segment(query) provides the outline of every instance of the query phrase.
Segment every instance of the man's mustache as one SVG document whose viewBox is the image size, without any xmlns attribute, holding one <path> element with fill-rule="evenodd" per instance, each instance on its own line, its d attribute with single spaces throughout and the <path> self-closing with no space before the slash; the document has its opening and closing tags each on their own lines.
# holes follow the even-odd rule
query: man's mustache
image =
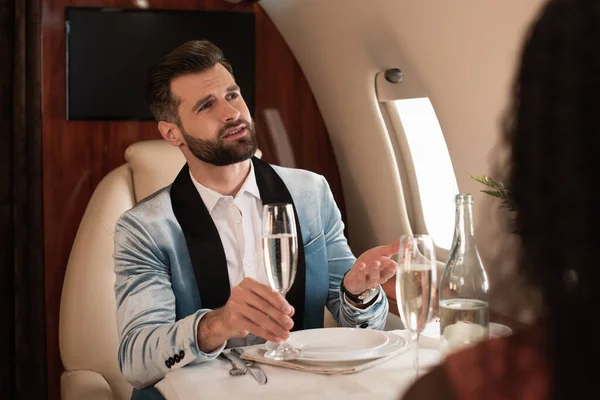
<svg viewBox="0 0 600 400">
<path fill-rule="evenodd" d="M 242 120 L 237 120 L 237 121 L 226 123 L 225 126 L 220 129 L 218 133 L 218 138 L 220 139 L 225 135 L 227 130 L 241 125 L 245 128 L 250 131 L 252 131 L 252 127 L 250 123 L 248 121 Z"/>
</svg>

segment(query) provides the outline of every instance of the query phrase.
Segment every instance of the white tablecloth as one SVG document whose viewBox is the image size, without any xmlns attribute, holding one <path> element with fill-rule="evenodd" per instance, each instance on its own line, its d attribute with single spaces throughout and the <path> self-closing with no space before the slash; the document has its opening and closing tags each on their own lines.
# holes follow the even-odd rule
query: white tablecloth
<svg viewBox="0 0 600 400">
<path fill-rule="evenodd" d="M 328 399 L 363 400 L 372 396 L 378 400 L 399 399 L 413 381 L 413 349 L 411 348 L 385 363 L 357 373 L 346 375 L 321 375 L 265 365 L 261 365 L 268 378 L 268 384 L 259 386 L 250 373 L 236 377 L 229 376 L 230 364 L 220 360 L 216 360 L 198 365 L 188 366 L 171 372 L 155 386 L 167 400 L 207 399 L 243 399 L 248 400 L 257 399 Z M 422 336 L 419 349 L 420 366 L 426 369 L 438 363 L 440 359 L 437 344 Z"/>
</svg>

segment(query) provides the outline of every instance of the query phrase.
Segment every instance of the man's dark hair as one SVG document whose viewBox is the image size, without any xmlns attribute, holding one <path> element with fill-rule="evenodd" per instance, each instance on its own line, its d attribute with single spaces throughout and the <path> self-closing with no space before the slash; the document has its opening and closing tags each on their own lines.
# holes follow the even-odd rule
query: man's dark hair
<svg viewBox="0 0 600 400">
<path fill-rule="evenodd" d="M 163 121 L 179 123 L 178 110 L 179 100 L 172 95 L 170 88 L 171 82 L 176 78 L 183 75 L 202 72 L 213 67 L 218 63 L 222 65 L 232 74 L 232 67 L 220 49 L 208 40 L 195 40 L 184 43 L 158 61 L 148 72 L 145 85 L 145 99 L 152 113 L 157 121 Z"/>
</svg>

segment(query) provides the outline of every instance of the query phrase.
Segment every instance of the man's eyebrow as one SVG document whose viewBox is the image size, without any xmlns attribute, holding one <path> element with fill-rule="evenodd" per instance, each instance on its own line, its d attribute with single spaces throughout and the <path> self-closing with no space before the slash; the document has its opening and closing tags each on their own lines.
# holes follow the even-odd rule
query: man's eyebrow
<svg viewBox="0 0 600 400">
<path fill-rule="evenodd" d="M 192 112 L 196 112 L 202 105 L 214 97 L 211 93 L 203 98 L 197 101 L 192 109 Z"/>
<path fill-rule="evenodd" d="M 192 109 L 192 112 L 196 112 L 198 109 L 202 107 L 203 104 L 215 97 L 211 94 L 209 94 L 196 102 Z M 240 87 L 237 85 L 232 85 L 226 89 L 226 92 L 233 92 L 240 91 Z"/>
</svg>

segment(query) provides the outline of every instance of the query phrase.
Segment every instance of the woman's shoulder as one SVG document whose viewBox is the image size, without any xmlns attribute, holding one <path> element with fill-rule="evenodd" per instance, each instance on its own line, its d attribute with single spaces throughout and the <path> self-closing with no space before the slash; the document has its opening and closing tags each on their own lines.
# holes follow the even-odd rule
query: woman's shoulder
<svg viewBox="0 0 600 400">
<path fill-rule="evenodd" d="M 539 400 L 547 398 L 548 388 L 548 375 L 543 334 L 539 326 L 535 326 L 510 336 L 491 339 L 478 345 L 450 355 L 446 359 L 442 366 L 448 383 L 457 399 L 524 399 Z"/>
<path fill-rule="evenodd" d="M 404 396 L 402 400 L 426 400 L 430 399 L 441 400 L 454 400 L 455 398 L 451 387 L 444 369 L 443 365 L 438 365 L 421 378 L 413 385 L 409 389 Z"/>
<path fill-rule="evenodd" d="M 473 400 L 477 399 L 494 400 L 518 399 L 537 400 L 544 400 L 548 398 L 548 375 L 543 335 L 540 327 L 534 327 L 510 336 L 491 339 L 477 345 L 449 355 L 442 364 L 433 369 L 415 383 L 407 392 L 403 398 L 405 400 L 430 399 L 455 400 Z"/>
</svg>

